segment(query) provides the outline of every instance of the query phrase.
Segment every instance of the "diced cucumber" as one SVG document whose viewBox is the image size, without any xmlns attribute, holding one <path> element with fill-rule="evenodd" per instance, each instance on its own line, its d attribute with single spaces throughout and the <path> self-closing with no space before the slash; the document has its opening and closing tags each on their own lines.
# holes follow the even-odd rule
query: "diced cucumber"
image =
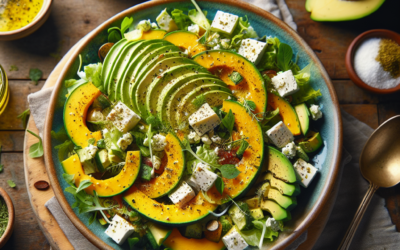
<svg viewBox="0 0 400 250">
<path fill-rule="evenodd" d="M 242 82 L 243 78 L 241 74 L 239 72 L 233 71 L 231 75 L 229 77 L 234 84 L 237 85 L 241 82 Z"/>
</svg>

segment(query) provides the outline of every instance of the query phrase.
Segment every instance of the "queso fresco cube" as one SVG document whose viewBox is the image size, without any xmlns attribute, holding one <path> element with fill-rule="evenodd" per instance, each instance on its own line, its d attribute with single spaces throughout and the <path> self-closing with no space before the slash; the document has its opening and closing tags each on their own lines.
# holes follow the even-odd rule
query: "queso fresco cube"
<svg viewBox="0 0 400 250">
<path fill-rule="evenodd" d="M 241 44 L 238 53 L 246 58 L 255 64 L 257 64 L 260 60 L 264 54 L 267 47 L 267 44 L 263 42 L 258 41 L 254 39 L 244 39 Z"/>
<path fill-rule="evenodd" d="M 209 105 L 209 104 L 206 103 L 201 106 L 199 110 L 198 110 L 189 117 L 189 123 L 190 125 L 195 131 L 199 136 L 201 136 L 217 126 L 221 123 L 221 121 L 218 116 L 214 111 Z"/>
<path fill-rule="evenodd" d="M 218 177 L 218 175 L 213 172 L 209 169 L 209 166 L 205 164 L 200 162 L 201 163 L 198 163 L 194 169 L 192 176 L 192 177 L 201 190 L 207 192 L 214 184 Z"/>
<path fill-rule="evenodd" d="M 181 207 L 185 206 L 184 205 L 195 197 L 195 193 L 191 187 L 185 182 L 182 182 L 182 183 L 174 192 L 169 195 L 169 197 L 173 203 Z"/>
<path fill-rule="evenodd" d="M 117 244 L 122 245 L 129 236 L 134 232 L 135 228 L 127 221 L 123 218 L 117 214 L 113 217 L 111 224 L 110 224 L 105 232 L 108 236 L 114 240 Z"/>
<path fill-rule="evenodd" d="M 309 184 L 315 176 L 318 170 L 312 165 L 300 158 L 300 159 L 297 160 L 294 165 L 294 168 L 296 172 L 301 178 L 301 183 L 300 183 L 303 187 L 307 188 Z"/>
<path fill-rule="evenodd" d="M 237 26 L 239 17 L 236 15 L 231 14 L 220 11 L 217 11 L 216 15 L 215 16 L 211 25 L 211 30 L 224 33 L 228 35 L 231 35 Z"/>
<path fill-rule="evenodd" d="M 299 88 L 291 70 L 289 70 L 284 72 L 277 75 L 271 79 L 273 85 L 276 89 L 278 92 L 280 96 L 285 97 L 293 94 L 300 90 L 299 89 Z"/>
<path fill-rule="evenodd" d="M 291 132 L 287 127 L 281 120 L 279 123 L 278 123 L 273 127 L 267 131 L 268 138 L 278 147 L 281 148 L 288 144 L 290 142 L 294 140 L 293 134 Z"/>
<path fill-rule="evenodd" d="M 113 122 L 113 124 L 117 129 L 123 133 L 126 133 L 134 127 L 140 120 L 141 119 L 139 115 L 138 115 L 121 102 L 118 102 L 112 110 L 108 115 L 106 119 Z"/>
</svg>

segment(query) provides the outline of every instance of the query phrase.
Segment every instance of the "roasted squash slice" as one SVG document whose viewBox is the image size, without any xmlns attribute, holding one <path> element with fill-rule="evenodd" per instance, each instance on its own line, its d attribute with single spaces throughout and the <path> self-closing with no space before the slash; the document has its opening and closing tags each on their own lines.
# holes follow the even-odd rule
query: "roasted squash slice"
<svg viewBox="0 0 400 250">
<path fill-rule="evenodd" d="M 242 56 L 232 51 L 218 50 L 206 51 L 197 55 L 193 59 L 194 61 L 207 68 L 212 73 L 216 75 L 227 84 L 237 98 L 241 101 L 244 99 L 253 101 L 256 105 L 255 113 L 265 112 L 267 105 L 267 93 L 265 87 L 263 78 L 257 68 L 252 63 Z M 234 71 L 239 73 L 244 79 L 236 85 L 229 77 Z"/>
<path fill-rule="evenodd" d="M 164 38 L 164 40 L 168 41 L 179 47 L 183 50 L 187 50 L 188 52 L 189 57 L 192 57 L 206 50 L 206 47 L 201 44 L 198 43 L 198 41 L 199 37 L 195 34 L 191 32 L 185 31 L 175 31 L 167 34 Z"/>
<path fill-rule="evenodd" d="M 163 244 L 165 246 L 171 249 L 178 250 L 205 250 L 203 249 L 210 250 L 220 250 L 225 249 L 225 246 L 222 240 L 217 243 L 208 240 L 204 238 L 202 239 L 189 239 L 181 235 L 181 234 L 177 228 L 174 228 L 172 232 Z"/>
<path fill-rule="evenodd" d="M 146 40 L 158 39 L 162 39 L 165 36 L 166 32 L 167 31 L 161 30 L 149 30 L 151 31 L 143 32 L 141 39 Z"/>
<path fill-rule="evenodd" d="M 292 134 L 296 136 L 301 134 L 301 129 L 299 120 L 297 114 L 295 110 L 291 105 L 291 104 L 284 99 L 272 93 L 268 93 L 268 105 L 272 108 L 274 109 L 279 108 L 279 113 L 284 123 L 292 133 Z"/>
<path fill-rule="evenodd" d="M 152 199 L 138 189 L 134 185 L 123 196 L 124 201 L 135 210 L 150 220 L 160 223 L 175 226 L 182 226 L 186 224 L 192 223 L 202 219 L 208 215 L 210 211 L 214 211 L 218 206 L 210 203 L 205 200 L 203 194 L 198 192 L 197 196 L 190 201 L 182 208 L 176 205 L 166 205 L 158 202 Z"/>
<path fill-rule="evenodd" d="M 135 186 L 142 192 L 149 197 L 154 199 L 166 195 L 174 189 L 179 182 L 181 178 L 184 171 L 186 165 L 184 152 L 179 139 L 170 132 L 166 137 L 167 145 L 164 150 L 168 160 L 166 165 L 162 174 L 148 181 L 143 180 L 139 179 L 135 182 Z"/>
<path fill-rule="evenodd" d="M 88 139 L 93 138 L 97 141 L 102 138 L 101 131 L 92 132 L 87 128 L 86 123 L 86 118 L 88 109 L 93 102 L 101 93 L 99 89 L 89 82 L 90 83 L 83 84 L 73 90 L 68 97 L 65 104 L 64 109 L 64 125 L 68 135 L 74 144 L 83 148 L 88 146 Z"/>
<path fill-rule="evenodd" d="M 207 193 L 207 198 L 217 204 L 221 204 L 237 197 L 242 194 L 245 194 L 250 188 L 260 172 L 261 172 L 264 156 L 264 143 L 262 130 L 257 120 L 252 118 L 251 116 L 242 105 L 237 102 L 228 100 L 223 102 L 222 110 L 226 112 L 232 111 L 235 116 L 235 127 L 239 134 L 243 134 L 250 145 L 243 154 L 243 158 L 238 164 L 237 168 L 241 173 L 234 179 L 223 179 L 225 186 L 222 196 L 217 190 L 215 186 L 210 189 Z"/>
<path fill-rule="evenodd" d="M 80 182 L 84 180 L 90 180 L 93 184 L 84 190 L 89 194 L 93 194 L 93 191 L 96 191 L 99 197 L 112 197 L 117 195 L 121 193 L 130 188 L 138 176 L 141 164 L 141 158 L 140 151 L 128 151 L 124 168 L 120 172 L 119 174 L 111 178 L 104 180 L 98 180 L 84 173 L 81 163 L 77 154 L 74 155 L 63 161 L 62 164 L 65 173 L 69 174 L 74 175 L 75 186 L 79 186 Z"/>
</svg>

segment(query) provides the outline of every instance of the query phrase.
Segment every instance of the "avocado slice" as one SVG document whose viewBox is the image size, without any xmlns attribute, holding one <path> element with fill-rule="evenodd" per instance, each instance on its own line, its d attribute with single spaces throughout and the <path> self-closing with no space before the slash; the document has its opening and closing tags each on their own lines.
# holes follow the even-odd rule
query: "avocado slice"
<svg viewBox="0 0 400 250">
<path fill-rule="evenodd" d="M 151 99 L 157 101 L 160 94 L 163 88 L 169 84 L 172 84 L 177 81 L 183 79 L 179 77 L 188 73 L 196 74 L 201 72 L 208 73 L 208 72 L 204 67 L 200 66 L 195 63 L 190 59 L 186 58 L 180 58 L 179 62 L 171 61 L 168 65 L 170 68 L 164 71 L 161 77 L 155 77 L 153 81 L 152 76 L 144 78 L 141 82 L 136 92 L 136 101 L 143 117 L 147 117 L 147 115 L 151 113 L 156 112 L 157 106 L 151 103 Z M 151 83 L 148 82 L 152 80 Z"/>
<path fill-rule="evenodd" d="M 330 0 L 307 0 L 306 5 L 307 11 L 311 12 L 311 19 L 318 21 L 345 21 L 358 19 L 369 15 L 377 10 L 383 4 L 385 0 L 378 0 L 356 1 Z"/>
<path fill-rule="evenodd" d="M 157 248 L 161 246 L 171 233 L 172 232 L 172 228 L 165 227 L 161 225 L 153 223 L 154 222 L 147 222 L 148 232 L 151 233 L 147 235 L 154 249 L 157 249 Z M 156 247 L 154 248 L 154 244 Z"/>
<path fill-rule="evenodd" d="M 270 213 L 275 220 L 280 220 L 287 221 L 291 219 L 291 214 L 275 202 L 267 199 L 268 200 L 262 200 L 260 206 L 261 209 Z"/>
<path fill-rule="evenodd" d="M 323 142 L 319 132 L 310 131 L 308 135 L 304 138 L 299 141 L 299 145 L 306 153 L 310 153 L 314 152 L 320 148 L 323 144 Z"/>
<path fill-rule="evenodd" d="M 193 101 L 198 95 L 202 94 L 205 98 L 207 103 L 212 107 L 221 106 L 224 100 L 227 100 L 231 96 L 233 96 L 230 89 L 226 89 L 222 88 L 218 90 L 205 91 L 201 91 L 201 87 L 200 87 L 190 93 L 182 100 L 180 104 L 177 108 L 177 112 L 175 114 L 175 124 L 180 124 L 198 109 L 193 105 Z"/>
<path fill-rule="evenodd" d="M 309 118 L 310 114 L 306 104 L 304 103 L 303 103 L 294 107 L 298 117 L 300 123 L 300 127 L 303 134 L 303 135 L 307 135 L 309 128 Z"/>
<path fill-rule="evenodd" d="M 168 86 L 164 89 L 160 97 L 159 103 L 157 107 L 157 113 L 160 119 L 164 121 L 169 121 L 170 107 L 176 107 L 182 98 L 188 93 L 197 87 L 202 85 L 213 84 L 218 84 L 222 86 L 226 86 L 226 84 L 214 76 L 206 74 L 208 75 L 200 76 L 196 77 L 196 78 L 179 85 L 173 84 L 175 85 Z"/>
<path fill-rule="evenodd" d="M 108 83 L 110 83 L 106 80 L 110 77 L 111 71 L 112 71 L 114 62 L 119 55 L 121 51 L 121 47 L 122 48 L 129 42 L 124 38 L 123 38 L 112 46 L 110 50 L 104 60 L 101 74 L 104 92 L 108 89 Z"/>
<path fill-rule="evenodd" d="M 276 188 L 281 194 L 289 196 L 296 196 L 300 194 L 300 186 L 296 183 L 294 183 L 290 184 L 276 178 L 275 178 L 271 172 L 267 172 L 264 177 L 264 180 L 268 181 L 271 185 L 271 187 Z"/>
<path fill-rule="evenodd" d="M 253 225 L 252 223 L 253 219 L 250 215 L 249 209 L 247 204 L 239 201 L 238 203 L 231 206 L 228 211 L 229 216 L 231 217 L 234 223 L 238 228 L 240 230 L 245 230 L 250 229 Z"/>
<path fill-rule="evenodd" d="M 251 209 L 249 210 L 250 214 L 254 219 L 259 220 L 264 218 L 264 216 L 263 212 L 261 208 L 254 208 L 256 209 Z"/>
<path fill-rule="evenodd" d="M 264 199 L 267 199 L 272 200 L 279 204 L 282 207 L 289 211 L 294 208 L 297 204 L 297 201 L 295 197 L 291 197 L 282 195 L 277 189 L 272 188 L 269 182 L 267 182 L 262 185 L 261 190 Z"/>
<path fill-rule="evenodd" d="M 268 151 L 269 155 L 268 160 L 268 166 L 267 170 L 271 172 L 275 178 L 279 179 L 287 183 L 293 183 L 297 181 L 295 171 L 292 164 L 287 158 L 286 156 L 276 149 L 270 146 L 268 146 Z"/>
<path fill-rule="evenodd" d="M 257 197 L 252 197 L 254 198 L 250 198 L 243 201 L 248 205 L 248 207 L 251 209 L 259 208 L 260 203 L 260 199 Z"/>
</svg>

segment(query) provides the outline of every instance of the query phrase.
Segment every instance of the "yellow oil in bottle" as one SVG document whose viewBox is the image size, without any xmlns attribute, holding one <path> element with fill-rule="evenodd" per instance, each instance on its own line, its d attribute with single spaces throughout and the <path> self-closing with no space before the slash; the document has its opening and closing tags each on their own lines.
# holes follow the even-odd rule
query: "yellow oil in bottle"
<svg viewBox="0 0 400 250">
<path fill-rule="evenodd" d="M 0 7 L 0 32 L 10 31 L 19 29 L 27 25 L 32 22 L 32 21 L 40 11 L 43 4 L 43 0 L 0 0 L 0 6 L 2 2 L 4 3 Z"/>
<path fill-rule="evenodd" d="M 5 72 L 1 66 L 0 64 L 0 115 L 3 113 L 7 106 L 9 100 L 10 94 L 8 83 L 8 80 Z"/>
</svg>

